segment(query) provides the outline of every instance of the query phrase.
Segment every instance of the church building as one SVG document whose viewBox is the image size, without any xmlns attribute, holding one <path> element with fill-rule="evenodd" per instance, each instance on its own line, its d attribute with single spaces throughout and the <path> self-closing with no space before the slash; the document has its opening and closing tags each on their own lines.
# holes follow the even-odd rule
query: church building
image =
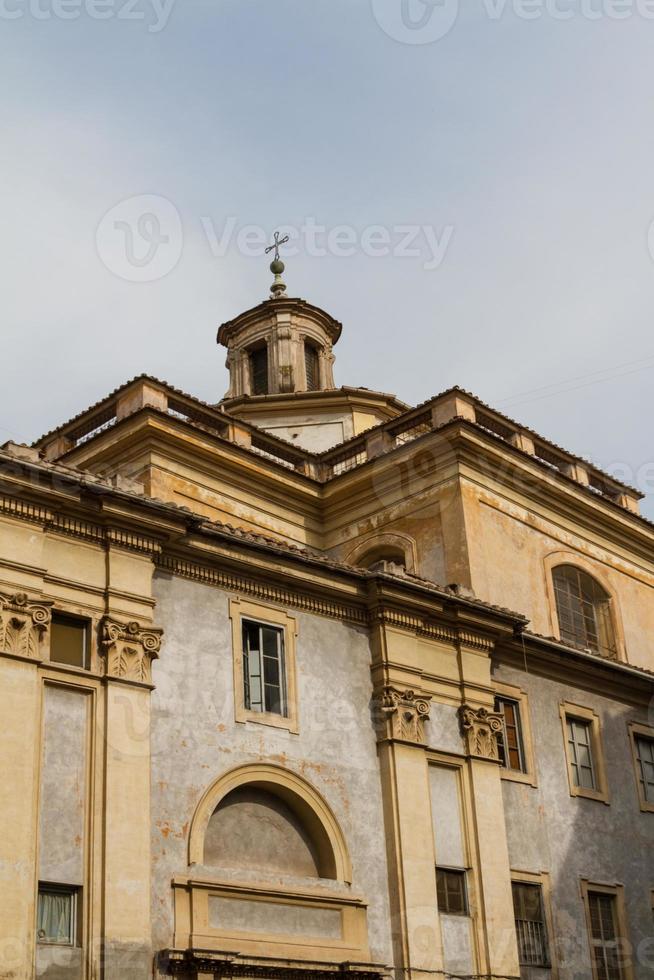
<svg viewBox="0 0 654 980">
<path fill-rule="evenodd" d="M 0 450 L 0 980 L 241 980 L 646 980 L 654 971 L 654 525 L 639 514 L 640 493 L 455 387 L 413 408 L 389 393 L 334 384 L 334 352 L 342 327 L 328 312 L 288 295 L 276 257 L 271 297 L 219 327 L 217 340 L 227 353 L 229 391 L 212 405 L 150 376 L 137 376 L 29 446 L 7 443 Z"/>
</svg>

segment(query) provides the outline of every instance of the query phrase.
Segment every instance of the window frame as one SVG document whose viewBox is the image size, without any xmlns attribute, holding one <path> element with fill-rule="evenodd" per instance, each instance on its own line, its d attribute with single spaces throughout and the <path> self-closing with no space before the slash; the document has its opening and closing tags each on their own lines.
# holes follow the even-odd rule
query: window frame
<svg viewBox="0 0 654 980">
<path fill-rule="evenodd" d="M 603 748 L 600 716 L 592 709 L 569 702 L 561 702 L 560 710 L 566 765 L 570 795 L 602 802 L 609 805 L 610 801 Z M 588 725 L 590 736 L 590 750 L 596 786 L 592 789 L 575 785 L 569 745 L 568 720 L 576 720 Z"/>
<path fill-rule="evenodd" d="M 500 765 L 500 773 L 502 779 L 525 783 L 534 787 L 538 785 L 537 781 L 533 740 L 532 735 L 529 700 L 527 692 L 516 686 L 493 681 L 493 691 L 496 699 L 515 702 L 518 708 L 524 770 L 516 770 Z"/>
<path fill-rule="evenodd" d="M 74 613 L 58 607 L 52 609 L 49 636 L 48 663 L 59 669 L 81 671 L 88 673 L 91 669 L 91 664 L 93 621 L 90 617 Z M 52 628 L 56 620 L 65 621 L 72 625 L 78 625 L 84 627 L 84 664 L 80 666 L 76 664 L 71 664 L 64 661 L 52 659 Z"/>
<path fill-rule="evenodd" d="M 303 345 L 304 374 L 305 376 L 305 389 L 309 392 L 321 390 L 320 363 L 320 351 L 316 344 L 309 339 L 305 339 Z M 313 358 L 313 365 L 315 372 L 314 385 L 309 387 L 309 361 Z"/>
<path fill-rule="evenodd" d="M 552 909 L 551 884 L 550 874 L 544 871 L 534 872 L 512 869 L 510 873 L 511 884 L 539 885 L 541 892 L 541 900 L 548 955 L 549 959 L 549 965 L 540 967 L 532 966 L 527 968 L 548 970 L 551 980 L 557 980 L 559 971 L 556 955 L 556 947 L 553 914 Z M 517 926 L 516 928 L 516 942 L 517 940 Z M 518 957 L 519 955 L 519 943 L 518 945 Z"/>
<path fill-rule="evenodd" d="M 553 574 L 556 568 L 562 565 L 568 565 L 576 568 L 593 578 L 609 598 L 609 609 L 615 647 L 615 662 L 627 662 L 625 638 L 620 607 L 620 600 L 611 578 L 598 563 L 588 560 L 583 554 L 566 550 L 559 550 L 550 553 L 543 558 L 544 583 L 547 595 L 551 635 L 556 637 L 563 644 L 568 643 L 561 638 Z M 607 659 L 593 652 L 586 655 Z"/>
<path fill-rule="evenodd" d="M 644 789 L 642 777 L 642 769 L 639 756 L 637 741 L 639 739 L 645 739 L 652 742 L 654 747 L 654 728 L 638 723 L 632 722 L 628 724 L 628 729 L 638 797 L 641 812 L 654 812 L 654 794 L 652 799 L 648 800 Z"/>
<path fill-rule="evenodd" d="M 248 358 L 248 367 L 250 391 L 252 396 L 263 396 L 271 393 L 270 376 L 270 354 L 268 342 L 256 344 L 247 350 Z M 265 355 L 265 391 L 256 391 L 256 383 L 255 358 L 261 354 Z"/>
<path fill-rule="evenodd" d="M 298 632 L 296 618 L 279 609 L 257 602 L 239 598 L 229 598 L 229 613 L 232 624 L 232 644 L 234 687 L 234 715 L 236 724 L 250 722 L 283 729 L 295 734 L 299 733 L 296 672 L 296 644 Z M 284 662 L 284 670 L 286 685 L 285 697 L 286 715 L 268 711 L 257 711 L 247 707 L 245 700 L 245 661 L 243 645 L 243 621 L 251 622 L 281 630 L 283 634 Z"/>
<path fill-rule="evenodd" d="M 590 894 L 601 894 L 611 896 L 614 900 L 615 918 L 617 930 L 617 942 L 620 946 L 625 943 L 629 944 L 629 939 L 624 900 L 624 886 L 618 883 L 610 885 L 593 882 L 586 879 L 581 879 L 581 893 L 585 912 L 588 947 L 593 980 L 599 980 L 593 953 L 593 935 L 590 902 Z M 621 980 L 632 980 L 632 968 L 629 962 L 623 963 L 620 956 L 619 971 Z"/>
<path fill-rule="evenodd" d="M 439 916 L 445 915 L 454 916 L 461 918 L 471 918 L 467 869 L 447 866 L 435 865 L 436 886 L 437 898 L 437 905 Z M 455 875 L 462 883 L 463 911 L 454 911 L 442 908 L 438 899 L 439 885 L 439 875 Z M 446 888 L 446 895 L 450 892 Z"/>
<path fill-rule="evenodd" d="M 37 888 L 35 939 L 38 946 L 53 946 L 61 948 L 78 948 L 81 944 L 81 929 L 80 917 L 81 913 L 80 886 L 74 885 L 67 885 L 45 881 L 39 881 Z M 42 893 L 57 894 L 69 897 L 71 901 L 70 918 L 70 932 L 68 941 L 62 942 L 51 939 L 39 937 L 38 932 L 39 899 Z"/>
</svg>

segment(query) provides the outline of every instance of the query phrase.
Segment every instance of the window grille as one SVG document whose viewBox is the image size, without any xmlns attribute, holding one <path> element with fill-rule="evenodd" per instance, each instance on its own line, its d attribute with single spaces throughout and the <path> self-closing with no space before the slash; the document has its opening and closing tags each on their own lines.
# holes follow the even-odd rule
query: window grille
<svg viewBox="0 0 654 980">
<path fill-rule="evenodd" d="M 550 962 L 546 928 L 545 924 L 541 885 L 514 881 L 512 885 L 513 900 L 520 965 L 550 967 Z"/>
<path fill-rule="evenodd" d="M 588 896 L 591 932 L 590 940 L 591 950 L 597 980 L 621 980 L 622 973 L 619 958 L 619 945 L 616 910 L 616 895 L 590 891 Z"/>
</svg>

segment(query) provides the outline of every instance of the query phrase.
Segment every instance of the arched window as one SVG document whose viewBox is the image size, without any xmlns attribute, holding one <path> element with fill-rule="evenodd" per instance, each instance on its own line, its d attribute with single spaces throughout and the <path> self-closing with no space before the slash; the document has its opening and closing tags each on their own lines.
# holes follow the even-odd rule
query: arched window
<svg viewBox="0 0 654 980">
<path fill-rule="evenodd" d="M 317 349 L 309 342 L 305 342 L 304 347 L 305 362 L 306 382 L 306 387 L 307 391 L 314 391 L 320 389 L 319 357 Z"/>
<path fill-rule="evenodd" d="M 617 657 L 617 651 L 610 609 L 610 597 L 594 578 L 584 571 L 572 565 L 560 565 L 553 569 L 553 581 L 560 635 L 561 640 L 587 649 L 601 656 L 613 659 Z"/>
</svg>

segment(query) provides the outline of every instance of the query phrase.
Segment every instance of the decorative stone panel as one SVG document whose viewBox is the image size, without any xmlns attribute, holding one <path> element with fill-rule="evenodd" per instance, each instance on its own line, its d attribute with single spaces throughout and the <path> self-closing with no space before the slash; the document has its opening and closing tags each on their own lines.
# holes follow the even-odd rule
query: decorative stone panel
<svg viewBox="0 0 654 980">
<path fill-rule="evenodd" d="M 468 705 L 462 705 L 459 709 L 460 723 L 468 754 L 493 761 L 499 761 L 498 738 L 503 729 L 503 718 L 501 714 L 489 712 L 485 707 L 475 709 Z"/>
<path fill-rule="evenodd" d="M 397 740 L 419 744 L 424 744 L 424 723 L 428 718 L 431 698 L 422 694 L 418 694 L 412 690 L 402 691 L 387 685 L 383 690 L 378 730 L 380 740 Z"/>
<path fill-rule="evenodd" d="M 43 649 L 51 620 L 51 601 L 33 600 L 21 592 L 8 596 L 0 594 L 0 652 L 33 659 L 42 659 Z"/>
<path fill-rule="evenodd" d="M 151 662 L 157 657 L 161 644 L 162 630 L 152 627 L 142 627 L 136 620 L 124 623 L 106 617 L 102 624 L 102 634 L 101 645 L 106 661 L 106 672 L 108 676 L 141 683 L 151 683 Z"/>
</svg>

